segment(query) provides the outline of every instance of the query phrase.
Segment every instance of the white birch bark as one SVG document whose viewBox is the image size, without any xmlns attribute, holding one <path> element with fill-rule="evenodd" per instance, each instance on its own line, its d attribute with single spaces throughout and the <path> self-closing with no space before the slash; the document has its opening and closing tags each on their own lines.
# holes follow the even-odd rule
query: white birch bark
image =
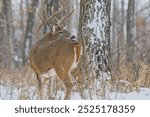
<svg viewBox="0 0 150 117">
<path fill-rule="evenodd" d="M 91 1 L 87 0 L 81 0 L 81 3 L 80 8 L 81 6 L 80 15 L 80 28 L 79 32 L 81 33 L 79 36 L 82 41 L 84 48 L 84 61 L 83 59 L 84 64 L 83 64 L 85 68 L 82 69 L 82 73 L 84 71 L 85 71 L 84 75 L 90 80 L 93 78 L 95 79 L 92 86 L 96 88 L 94 89 L 96 94 L 98 93 L 98 90 L 101 90 L 100 87 L 101 84 L 106 81 L 106 79 L 110 78 L 109 74 L 110 70 L 110 12 L 111 0 L 95 0 Z M 90 83 L 89 88 L 91 84 L 92 83 Z M 87 70 L 83 70 L 83 69 L 85 69 Z"/>
<path fill-rule="evenodd" d="M 73 36 L 74 34 L 77 38 L 78 32 L 79 18 L 79 0 L 69 0 L 70 4 L 70 9 L 69 10 L 73 9 L 72 8 L 72 4 L 74 8 L 74 12 L 70 17 L 69 27 L 69 31 Z"/>
</svg>

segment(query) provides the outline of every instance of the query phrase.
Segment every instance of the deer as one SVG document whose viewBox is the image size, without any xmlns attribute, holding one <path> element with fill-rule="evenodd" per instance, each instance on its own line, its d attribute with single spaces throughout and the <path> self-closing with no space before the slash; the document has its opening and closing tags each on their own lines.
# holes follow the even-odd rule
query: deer
<svg viewBox="0 0 150 117">
<path fill-rule="evenodd" d="M 42 16 L 40 15 L 41 20 L 43 21 L 41 25 L 45 24 L 49 26 L 55 26 L 55 30 L 52 31 L 45 34 L 45 36 L 44 36 L 32 46 L 29 57 L 30 65 L 35 74 L 37 79 L 40 92 L 40 99 L 42 99 L 42 87 L 43 83 L 41 79 L 41 75 L 42 75 L 49 72 L 49 71 L 53 71 L 57 77 L 63 84 L 66 90 L 65 93 L 64 100 L 66 100 L 70 99 L 71 92 L 74 85 L 72 72 L 73 73 L 77 69 L 80 58 L 82 54 L 82 46 L 79 42 L 71 40 L 72 36 L 71 33 L 64 29 L 64 27 L 62 24 L 62 22 L 66 19 L 71 16 L 74 11 L 74 7 L 72 5 L 72 10 L 66 15 L 60 19 L 58 20 L 57 18 L 57 22 L 54 22 L 56 18 L 57 15 L 62 12 L 63 8 L 64 5 L 61 2 L 61 9 L 60 9 L 56 12 L 51 14 L 51 16 L 42 15 L 44 16 Z"/>
</svg>

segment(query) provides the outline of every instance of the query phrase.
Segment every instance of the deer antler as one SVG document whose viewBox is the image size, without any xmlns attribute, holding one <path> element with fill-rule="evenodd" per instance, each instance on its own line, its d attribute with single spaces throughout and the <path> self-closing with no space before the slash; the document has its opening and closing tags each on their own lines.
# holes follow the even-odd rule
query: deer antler
<svg viewBox="0 0 150 117">
<path fill-rule="evenodd" d="M 57 25 L 61 27 L 60 24 L 66 19 L 71 16 L 74 11 L 74 8 L 72 4 L 72 11 L 65 16 L 60 19 L 57 24 Z"/>
<path fill-rule="evenodd" d="M 61 27 L 65 27 L 60 24 L 69 17 L 71 16 L 74 11 L 74 7 L 72 5 L 72 9 L 71 12 L 67 14 L 67 15 L 63 17 L 59 20 L 58 20 L 56 16 L 56 18 L 58 21 L 59 22 L 55 23 L 51 21 L 55 19 L 54 18 L 57 14 L 61 13 L 64 8 L 65 4 L 63 1 L 60 1 L 61 6 L 60 4 L 61 7 L 60 10 L 56 11 L 58 12 L 53 13 L 53 6 L 52 9 L 52 14 L 49 18 L 48 14 L 46 10 L 46 5 L 43 13 L 43 15 L 41 15 L 39 14 L 40 19 L 43 21 L 40 25 L 39 27 L 39 31 L 41 27 L 45 24 L 49 26 L 50 28 L 52 25 L 57 26 L 61 28 Z"/>
<path fill-rule="evenodd" d="M 50 27 L 53 25 L 55 24 L 53 24 L 51 22 L 54 17 L 61 12 L 64 8 L 65 7 L 61 6 L 60 10 L 56 11 L 58 12 L 53 13 L 53 7 L 52 10 L 52 14 L 49 18 L 47 11 L 46 12 L 46 8 L 45 6 L 44 13 L 43 15 L 39 14 L 38 14 L 40 18 L 43 22 L 40 24 L 39 29 L 45 24 L 46 24 Z M 56 23 L 55 26 L 56 25 L 57 25 Z"/>
</svg>

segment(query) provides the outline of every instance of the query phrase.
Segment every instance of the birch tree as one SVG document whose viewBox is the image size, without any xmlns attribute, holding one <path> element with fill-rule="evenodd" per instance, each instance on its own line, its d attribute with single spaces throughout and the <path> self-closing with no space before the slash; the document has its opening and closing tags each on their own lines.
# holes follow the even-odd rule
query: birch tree
<svg viewBox="0 0 150 117">
<path fill-rule="evenodd" d="M 71 10 L 73 4 L 74 8 L 74 13 L 70 16 L 69 27 L 68 25 L 69 31 L 70 32 L 72 32 L 70 33 L 76 36 L 78 35 L 78 31 L 79 19 L 79 1 L 77 0 L 69 0 L 69 4 L 70 2 L 69 6 L 70 6 L 69 10 Z"/>
<path fill-rule="evenodd" d="M 80 5 L 80 16 L 79 33 L 79 38 L 83 45 L 84 53 L 83 51 L 83 56 L 81 61 L 82 73 L 82 78 L 86 79 L 85 80 L 81 82 L 86 82 L 86 80 L 87 80 L 87 78 L 90 83 L 87 87 L 91 88 L 95 87 L 94 92 L 95 90 L 96 95 L 103 94 L 101 95 L 105 96 L 105 82 L 107 78 L 110 78 L 110 74 L 109 76 L 110 70 L 110 14 L 111 0 L 91 0 L 93 1 L 85 0 L 81 0 Z M 91 81 L 94 78 L 92 87 L 91 85 Z"/>
</svg>

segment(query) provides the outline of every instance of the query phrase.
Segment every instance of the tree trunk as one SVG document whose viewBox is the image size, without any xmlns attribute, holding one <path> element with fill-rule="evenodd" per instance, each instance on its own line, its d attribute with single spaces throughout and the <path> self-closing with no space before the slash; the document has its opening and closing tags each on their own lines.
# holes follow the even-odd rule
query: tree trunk
<svg viewBox="0 0 150 117">
<path fill-rule="evenodd" d="M 12 7 L 11 0 L 2 0 L 2 15 L 3 19 L 2 23 L 1 27 L 2 25 L 2 31 L 1 29 L 2 37 L 0 38 L 4 37 L 8 43 L 8 49 L 9 47 L 8 53 L 9 57 L 7 58 L 9 58 L 8 62 L 9 60 L 8 65 L 9 63 L 9 68 L 12 68 L 13 70 L 14 66 L 14 52 L 13 37 L 13 27 L 12 12 Z M 6 35 L 6 39 L 5 36 L 3 34 L 5 33 Z M 4 32 L 4 28 L 5 30 L 7 32 Z"/>
<path fill-rule="evenodd" d="M 113 19 L 112 22 L 112 46 L 115 47 L 116 45 L 116 40 L 117 42 L 116 38 L 117 40 L 116 35 L 116 29 L 115 24 L 117 17 L 116 16 L 117 10 L 116 6 L 117 8 L 116 4 L 116 0 L 113 0 L 113 4 L 112 8 L 113 6 L 112 15 Z"/>
<path fill-rule="evenodd" d="M 122 37 L 120 41 L 121 46 L 123 46 L 124 42 L 124 26 L 125 20 L 124 16 L 125 18 L 124 5 L 125 5 L 124 0 L 122 0 L 121 3 L 121 18 L 122 26 L 122 30 L 121 37 Z"/>
<path fill-rule="evenodd" d="M 94 82 L 96 82 L 96 84 L 94 83 L 93 87 L 95 87 L 96 95 L 98 92 L 99 89 L 100 91 L 100 85 L 102 85 L 107 78 L 110 78 L 109 74 L 110 70 L 110 14 L 111 0 L 91 0 L 93 1 L 85 0 L 81 0 L 80 7 L 80 20 L 79 29 L 80 35 L 79 33 L 79 38 L 83 45 L 84 53 L 81 61 L 82 71 L 82 77 L 90 80 L 95 79 Z M 97 83 L 100 82 L 100 84 Z M 102 87 L 104 86 L 105 88 L 104 84 Z"/>
<path fill-rule="evenodd" d="M 1 41 L 0 46 L 0 55 L 1 53 L 0 58 L 0 64 L 3 60 L 3 52 L 2 47 L 3 49 L 2 45 L 3 46 L 4 32 L 4 26 L 5 28 L 4 24 L 5 25 L 3 13 L 3 5 L 2 0 L 0 0 L 0 33 L 1 31 L 0 38 L 0 43 Z"/>
<path fill-rule="evenodd" d="M 70 16 L 69 20 L 70 18 L 68 29 L 69 27 L 69 32 L 73 35 L 77 36 L 78 34 L 78 28 L 79 22 L 79 18 L 78 11 L 79 13 L 79 8 L 78 4 L 79 4 L 78 0 L 69 0 L 70 5 L 68 6 L 70 6 L 69 11 L 72 9 L 72 4 L 74 7 L 74 13 Z"/>
<path fill-rule="evenodd" d="M 25 64 L 27 60 L 28 52 L 29 54 L 29 49 L 31 48 L 32 42 L 32 36 L 33 30 L 35 19 L 36 10 L 38 6 L 39 2 L 39 0 L 32 0 L 32 2 L 29 9 L 28 8 L 27 19 L 27 25 L 26 26 L 25 37 L 23 45 L 22 56 L 22 63 Z"/>
<path fill-rule="evenodd" d="M 130 62 L 133 60 L 134 53 L 134 49 L 135 37 L 135 0 L 129 0 L 128 4 L 127 15 L 127 49 L 126 47 L 127 51 L 127 61 Z"/>
</svg>

